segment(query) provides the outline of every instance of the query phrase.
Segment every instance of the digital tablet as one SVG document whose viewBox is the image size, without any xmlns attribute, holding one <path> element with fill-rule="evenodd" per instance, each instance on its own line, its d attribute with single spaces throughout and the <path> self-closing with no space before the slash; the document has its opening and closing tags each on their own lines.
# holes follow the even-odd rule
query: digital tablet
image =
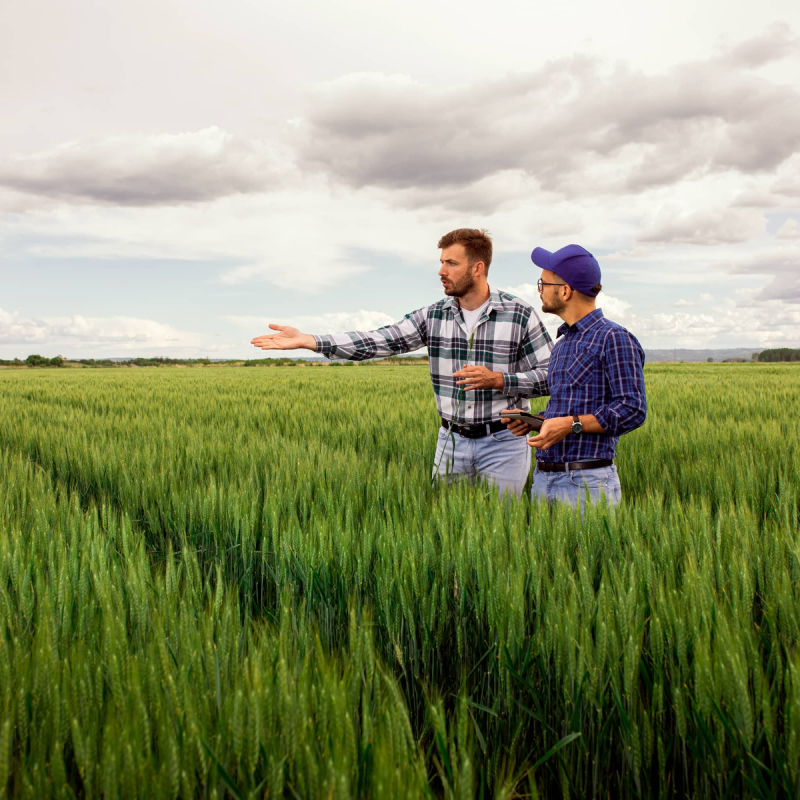
<svg viewBox="0 0 800 800">
<path fill-rule="evenodd" d="M 519 420 L 531 426 L 535 430 L 540 430 L 544 419 L 541 415 L 534 415 L 529 412 L 504 412 L 500 415 L 502 419 Z"/>
</svg>

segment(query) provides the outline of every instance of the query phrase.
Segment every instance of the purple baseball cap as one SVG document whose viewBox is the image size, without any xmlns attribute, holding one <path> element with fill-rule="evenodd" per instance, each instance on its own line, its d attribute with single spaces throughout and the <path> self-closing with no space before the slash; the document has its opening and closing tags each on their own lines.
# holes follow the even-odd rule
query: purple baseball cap
<svg viewBox="0 0 800 800">
<path fill-rule="evenodd" d="M 570 244 L 554 252 L 548 251 L 540 247 L 535 248 L 531 255 L 532 262 L 542 269 L 550 270 L 560 277 L 573 288 L 582 293 L 593 297 L 597 296 L 592 288 L 602 281 L 600 267 L 594 256 L 584 248 L 575 244 Z"/>
</svg>

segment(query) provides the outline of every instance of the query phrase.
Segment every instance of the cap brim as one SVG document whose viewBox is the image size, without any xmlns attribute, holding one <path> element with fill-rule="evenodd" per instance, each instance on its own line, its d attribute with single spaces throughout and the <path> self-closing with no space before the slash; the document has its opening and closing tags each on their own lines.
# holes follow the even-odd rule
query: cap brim
<svg viewBox="0 0 800 800">
<path fill-rule="evenodd" d="M 536 247 L 531 254 L 531 261 L 537 266 L 543 269 L 550 269 L 552 253 L 540 247 Z"/>
</svg>

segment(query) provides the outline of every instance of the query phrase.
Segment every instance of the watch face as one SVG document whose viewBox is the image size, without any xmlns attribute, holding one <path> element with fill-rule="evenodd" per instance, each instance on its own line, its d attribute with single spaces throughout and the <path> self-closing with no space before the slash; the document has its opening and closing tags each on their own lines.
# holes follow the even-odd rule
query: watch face
<svg viewBox="0 0 800 800">
<path fill-rule="evenodd" d="M 572 425 L 572 431 L 575 433 L 580 433 L 582 430 L 582 424 L 579 420 L 578 422 L 574 422 Z"/>
</svg>

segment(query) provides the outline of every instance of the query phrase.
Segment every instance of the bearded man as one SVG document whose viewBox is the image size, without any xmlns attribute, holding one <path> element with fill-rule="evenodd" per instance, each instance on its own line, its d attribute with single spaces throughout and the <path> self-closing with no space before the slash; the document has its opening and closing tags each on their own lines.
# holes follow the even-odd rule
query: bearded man
<svg viewBox="0 0 800 800">
<path fill-rule="evenodd" d="M 523 438 L 514 436 L 500 420 L 501 412 L 510 408 L 529 409 L 528 398 L 546 395 L 548 366 L 552 342 L 533 307 L 508 293 L 490 287 L 487 278 L 492 258 L 492 241 L 485 230 L 457 229 L 442 237 L 437 246 L 441 250 L 439 275 L 446 298 L 410 313 L 396 323 L 373 331 L 326 335 L 305 334 L 293 327 L 274 324 L 268 326 L 277 333 L 255 337 L 250 343 L 264 350 L 308 349 L 332 358 L 358 361 L 404 354 L 427 346 L 432 383 L 441 422 L 434 465 L 433 480 L 487 480 L 503 494 L 522 495 L 530 467 L 530 451 Z"/>
<path fill-rule="evenodd" d="M 597 503 L 603 495 L 612 507 L 621 501 L 621 488 L 615 460 L 619 437 L 643 425 L 646 419 L 647 405 L 643 368 L 646 355 L 636 337 L 623 327 L 606 318 L 601 309 L 596 307 L 596 298 L 602 289 L 600 265 L 591 253 L 575 243 L 553 252 L 537 247 L 532 251 L 531 261 L 543 271 L 538 283 L 543 311 L 562 318 L 551 360 L 548 379 L 550 399 L 543 415 L 545 419 L 538 434 L 527 441 L 537 452 L 531 497 L 580 507 L 582 516 L 586 502 Z M 532 430 L 524 422 L 514 421 L 508 427 L 521 438 Z"/>
</svg>

